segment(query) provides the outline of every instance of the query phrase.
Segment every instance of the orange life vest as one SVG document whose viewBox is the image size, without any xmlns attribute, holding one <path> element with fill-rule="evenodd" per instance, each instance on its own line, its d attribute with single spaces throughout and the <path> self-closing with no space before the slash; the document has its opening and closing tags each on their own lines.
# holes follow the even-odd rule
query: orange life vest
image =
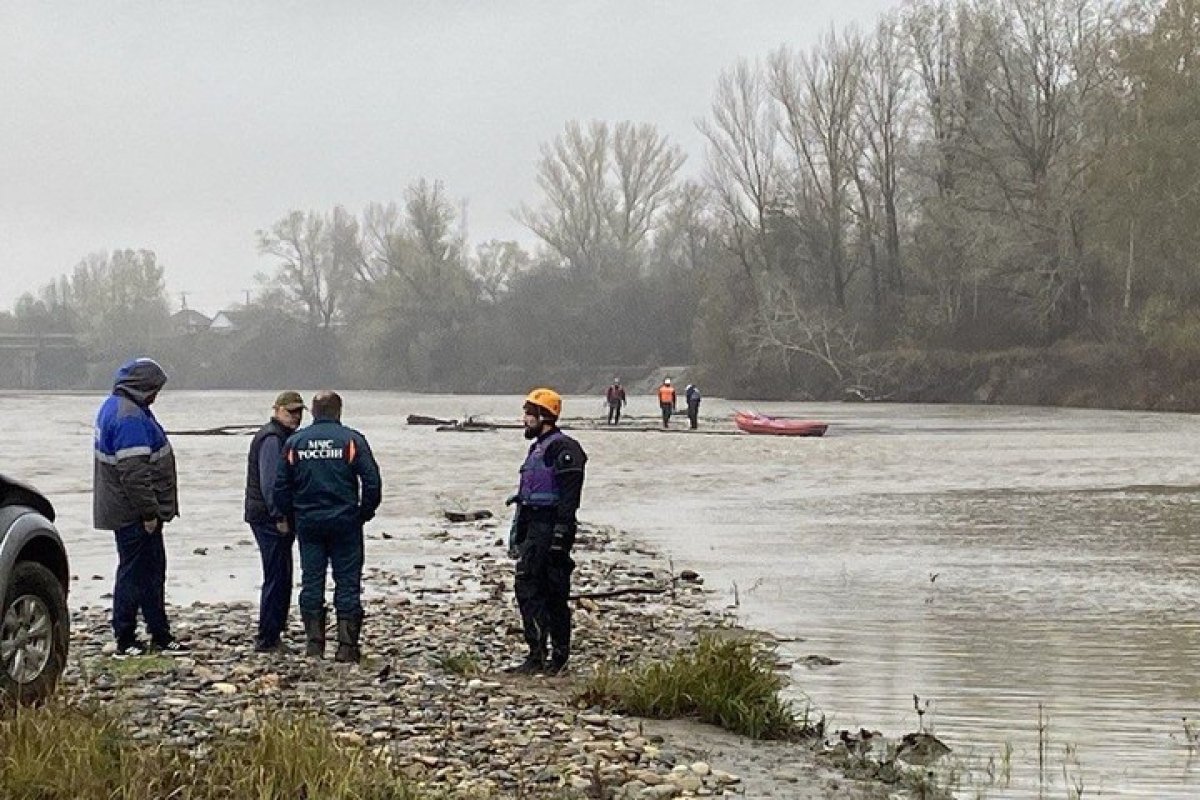
<svg viewBox="0 0 1200 800">
<path fill-rule="evenodd" d="M 658 389 L 658 397 L 660 404 L 667 404 L 674 405 L 676 397 L 675 387 L 663 384 Z"/>
</svg>

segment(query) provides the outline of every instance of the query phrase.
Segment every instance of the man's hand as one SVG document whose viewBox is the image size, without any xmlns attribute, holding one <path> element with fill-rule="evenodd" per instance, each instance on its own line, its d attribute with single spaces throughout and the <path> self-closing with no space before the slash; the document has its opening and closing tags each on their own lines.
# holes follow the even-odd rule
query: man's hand
<svg viewBox="0 0 1200 800">
<path fill-rule="evenodd" d="M 516 494 L 511 494 L 505 501 L 505 506 L 510 506 L 518 501 L 520 495 Z"/>
<path fill-rule="evenodd" d="M 521 547 L 520 546 L 524 539 L 524 531 L 521 525 L 521 506 L 518 505 L 511 521 L 508 539 L 508 556 L 514 560 L 519 559 Z"/>
<path fill-rule="evenodd" d="M 154 534 L 158 528 L 159 523 L 159 519 L 152 519 L 150 520 L 143 520 L 143 528 L 147 534 Z"/>
<path fill-rule="evenodd" d="M 286 519 L 276 522 L 276 529 L 279 534 L 288 534 L 290 531 L 290 527 Z"/>
</svg>

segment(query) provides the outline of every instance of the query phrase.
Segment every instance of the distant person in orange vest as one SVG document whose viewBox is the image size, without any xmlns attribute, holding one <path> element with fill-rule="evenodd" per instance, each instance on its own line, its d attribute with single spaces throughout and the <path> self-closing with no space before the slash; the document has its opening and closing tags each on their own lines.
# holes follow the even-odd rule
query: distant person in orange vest
<svg viewBox="0 0 1200 800">
<path fill-rule="evenodd" d="M 662 413 L 662 423 L 664 428 L 668 428 L 671 417 L 675 411 L 676 401 L 676 392 L 673 386 L 670 378 L 665 378 L 663 382 L 658 388 L 657 393 L 660 409 Z"/>
<path fill-rule="evenodd" d="M 607 421 L 608 424 L 619 424 L 622 407 L 626 404 L 627 400 L 625 389 L 621 385 L 619 378 L 614 378 L 612 384 L 606 389 L 606 400 L 608 412 Z"/>
</svg>

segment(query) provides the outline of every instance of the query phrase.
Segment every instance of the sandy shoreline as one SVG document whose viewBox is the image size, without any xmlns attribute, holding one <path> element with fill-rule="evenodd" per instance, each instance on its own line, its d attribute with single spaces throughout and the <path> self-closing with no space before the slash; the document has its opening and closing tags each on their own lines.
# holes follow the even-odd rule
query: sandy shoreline
<svg viewBox="0 0 1200 800">
<path fill-rule="evenodd" d="M 118 677 L 111 669 L 107 598 L 88 602 L 76 611 L 70 665 L 63 688 L 70 697 L 118 705 L 137 736 L 195 748 L 214 736 L 240 730 L 275 708 L 306 709 L 325 715 L 338 735 L 386 749 L 409 773 L 433 786 L 464 794 L 486 792 L 503 797 L 522 792 L 593 791 L 598 777 L 611 797 L 724 796 L 814 798 L 886 797 L 883 784 L 847 781 L 805 745 L 755 742 L 693 722 L 640 720 L 572 705 L 573 691 L 600 662 L 620 664 L 665 657 L 694 640 L 697 631 L 732 622 L 711 608 L 712 597 L 700 585 L 672 581 L 667 558 L 613 528 L 585 528 L 577 546 L 576 593 L 631 587 L 676 587 L 662 594 L 575 601 L 576 644 L 569 675 L 561 678 L 512 678 L 501 671 L 524 653 L 511 592 L 512 564 L 505 557 L 495 520 L 430 525 L 422 535 L 424 556 L 407 567 L 381 569 L 368 563 L 363 667 L 311 663 L 298 656 L 262 656 L 250 652 L 254 613 L 253 596 L 243 603 L 199 603 L 171 609 L 176 632 L 195 646 L 194 652 L 146 675 Z M 471 675 L 455 672 L 453 659 L 472 665 Z M 290 636 L 299 645 L 299 624 L 292 615 Z"/>
</svg>

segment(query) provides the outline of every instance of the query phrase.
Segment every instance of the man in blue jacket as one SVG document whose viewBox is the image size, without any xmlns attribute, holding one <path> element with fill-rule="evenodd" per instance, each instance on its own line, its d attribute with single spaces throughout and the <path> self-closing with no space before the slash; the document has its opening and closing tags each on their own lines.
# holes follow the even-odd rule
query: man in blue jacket
<svg viewBox="0 0 1200 800">
<path fill-rule="evenodd" d="M 151 649 L 173 652 L 187 649 L 172 636 L 165 609 L 166 558 L 162 527 L 178 515 L 177 479 L 174 454 L 165 433 L 150 409 L 168 378 L 158 363 L 146 357 L 124 363 L 115 374 L 113 392 L 100 407 L 95 421 L 93 514 L 95 528 L 113 530 L 118 552 L 118 565 L 113 593 L 112 624 L 119 656 L 140 655 Z M 135 636 L 139 608 L 151 639 L 149 647 Z"/>
<path fill-rule="evenodd" d="M 362 625 L 361 584 L 364 557 L 363 524 L 372 519 L 381 501 L 381 475 L 364 435 L 341 424 L 342 398 L 333 391 L 318 392 L 311 403 L 312 424 L 286 440 L 275 483 L 275 505 L 279 512 L 293 518 L 300 549 L 302 584 L 298 603 L 306 634 L 306 655 L 323 658 L 325 650 L 326 611 L 324 604 L 326 571 L 332 567 L 338 643 L 335 661 L 357 663 L 362 655 L 359 646 Z"/>
<path fill-rule="evenodd" d="M 293 583 L 293 549 L 295 535 L 288 518 L 276 508 L 274 492 L 275 480 L 285 441 L 299 428 L 305 408 L 301 395 L 294 391 L 284 391 L 278 395 L 273 406 L 271 419 L 258 430 L 251 442 L 248 453 L 244 508 L 244 519 L 250 526 L 260 551 L 263 573 L 257 634 L 254 647 L 256 652 L 281 652 L 284 648 L 280 637 L 286 625 Z"/>
</svg>

